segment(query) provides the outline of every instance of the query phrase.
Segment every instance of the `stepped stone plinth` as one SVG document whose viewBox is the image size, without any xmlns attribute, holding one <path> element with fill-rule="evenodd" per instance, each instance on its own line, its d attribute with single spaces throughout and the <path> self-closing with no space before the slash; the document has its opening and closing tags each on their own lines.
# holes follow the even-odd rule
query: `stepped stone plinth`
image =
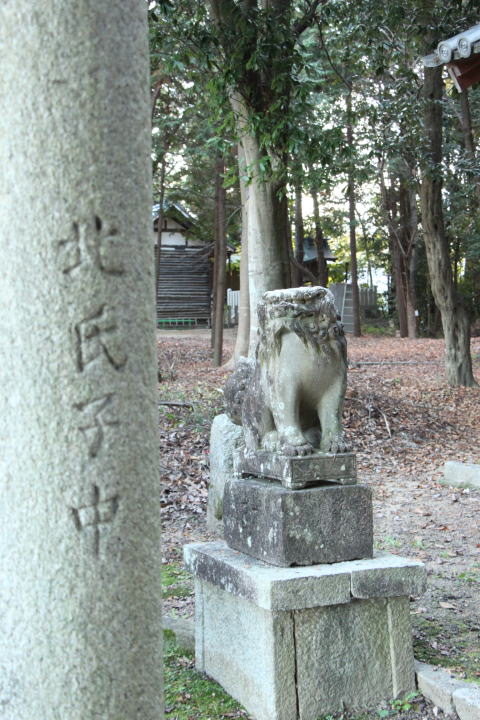
<svg viewBox="0 0 480 720">
<path fill-rule="evenodd" d="M 278 568 L 233 550 L 223 542 L 185 545 L 184 550 L 185 564 L 195 577 L 195 639 L 196 667 L 217 681 L 258 720 L 316 720 L 320 716 L 345 709 L 352 710 L 374 706 L 384 700 L 402 696 L 415 690 L 414 663 L 408 597 L 421 594 L 425 588 L 425 569 L 420 562 L 382 553 L 370 559 L 306 567 Z"/>
</svg>

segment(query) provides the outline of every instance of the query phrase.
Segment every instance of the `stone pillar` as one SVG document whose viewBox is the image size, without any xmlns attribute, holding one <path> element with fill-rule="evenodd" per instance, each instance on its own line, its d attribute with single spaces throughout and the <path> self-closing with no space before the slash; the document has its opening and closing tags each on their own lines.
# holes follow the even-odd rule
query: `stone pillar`
<svg viewBox="0 0 480 720">
<path fill-rule="evenodd" d="M 0 269 L 0 389 L 0 720 L 159 720 L 163 717 L 160 597 L 160 543 L 153 262 L 150 195 L 148 57 L 145 2 L 118 0 L 5 0 L 0 7 Z"/>
</svg>

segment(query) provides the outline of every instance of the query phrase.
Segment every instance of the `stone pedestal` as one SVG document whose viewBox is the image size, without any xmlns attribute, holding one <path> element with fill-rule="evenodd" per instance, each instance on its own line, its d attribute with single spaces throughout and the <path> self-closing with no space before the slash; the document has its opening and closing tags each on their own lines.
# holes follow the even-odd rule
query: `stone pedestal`
<svg viewBox="0 0 480 720">
<path fill-rule="evenodd" d="M 354 453 L 316 453 L 304 456 L 289 456 L 262 450 L 252 451 L 242 447 L 235 455 L 235 470 L 238 475 L 277 479 L 287 489 L 296 490 L 318 485 L 323 483 L 350 484 L 355 484 L 357 476 L 356 457 Z"/>
<path fill-rule="evenodd" d="M 230 547 L 277 566 L 310 565 L 321 563 L 333 563 L 373 556 L 372 494 L 369 487 L 362 485 L 326 485 L 300 490 L 288 490 L 277 482 L 250 478 L 246 479 L 231 479 L 225 484 L 224 501 L 224 537 Z"/>
<path fill-rule="evenodd" d="M 415 685 L 408 597 L 424 592 L 425 572 L 422 563 L 384 554 L 370 559 L 301 568 L 277 568 L 234 551 L 221 542 L 187 545 L 184 549 L 186 563 L 196 580 L 196 667 L 215 679 L 258 720 L 315 720 L 321 715 L 339 710 L 364 708 L 415 690 Z"/>
</svg>

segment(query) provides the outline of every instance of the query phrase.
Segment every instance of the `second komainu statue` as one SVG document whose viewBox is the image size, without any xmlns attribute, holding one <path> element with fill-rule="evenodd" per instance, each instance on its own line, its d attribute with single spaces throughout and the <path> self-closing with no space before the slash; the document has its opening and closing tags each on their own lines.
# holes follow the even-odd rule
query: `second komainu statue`
<svg viewBox="0 0 480 720">
<path fill-rule="evenodd" d="M 247 453 L 266 452 L 291 457 L 344 453 L 349 450 L 343 434 L 341 418 L 346 386 L 347 363 L 345 335 L 335 307 L 332 293 L 324 287 L 303 287 L 266 292 L 258 306 L 259 334 L 255 360 L 243 360 L 228 381 L 225 390 L 227 413 L 233 422 L 243 425 Z"/>
</svg>

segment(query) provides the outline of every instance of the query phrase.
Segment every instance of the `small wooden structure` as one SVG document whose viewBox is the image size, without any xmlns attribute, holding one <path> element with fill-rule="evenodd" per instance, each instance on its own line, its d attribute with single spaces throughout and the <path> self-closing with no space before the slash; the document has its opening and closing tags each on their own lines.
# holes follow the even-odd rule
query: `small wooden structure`
<svg viewBox="0 0 480 720">
<path fill-rule="evenodd" d="M 303 264 L 313 270 L 312 266 L 316 265 L 318 256 L 316 244 L 314 238 L 310 236 L 306 236 L 304 239 L 304 249 Z M 327 239 L 323 238 L 323 254 L 326 262 L 335 262 L 336 258 L 329 247 Z"/>
<path fill-rule="evenodd" d="M 212 270 L 211 255 L 212 247 L 196 236 L 194 220 L 180 204 L 166 202 L 163 207 L 160 252 L 160 278 L 157 296 L 157 321 L 159 326 L 172 325 L 186 325 L 209 324 L 211 312 Z M 153 226 L 156 268 L 158 253 L 158 205 L 154 210 Z"/>
</svg>

